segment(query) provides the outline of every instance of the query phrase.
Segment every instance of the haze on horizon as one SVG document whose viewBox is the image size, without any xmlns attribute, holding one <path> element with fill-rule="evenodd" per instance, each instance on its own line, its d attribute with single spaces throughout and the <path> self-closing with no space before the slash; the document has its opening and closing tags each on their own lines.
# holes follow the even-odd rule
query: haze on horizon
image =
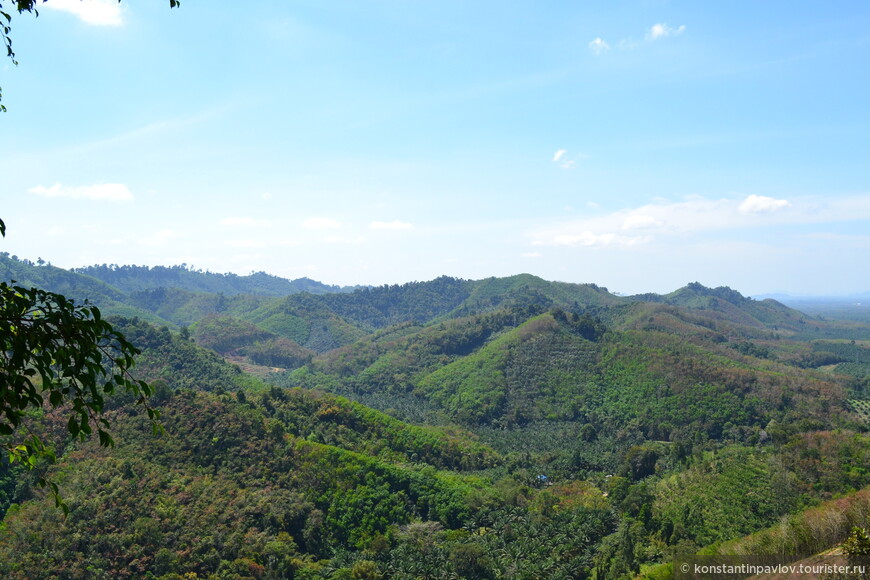
<svg viewBox="0 0 870 580">
<path fill-rule="evenodd" d="M 727 285 L 743 293 L 846 294 L 870 291 L 870 141 L 870 78 L 863 72 L 870 57 L 870 5 L 857 1 L 708 5 L 684 1 L 567 3 L 359 2 L 264 1 L 245 11 L 237 4 L 183 2 L 180 9 L 142 0 L 54 0 L 40 7 L 40 18 L 14 15 L 12 35 L 20 66 L 0 63 L 3 102 L 0 215 L 9 227 L 0 250 L 64 267 L 98 264 L 189 265 L 217 272 L 265 272 L 287 278 L 309 277 L 333 285 L 373 285 L 431 279 L 443 274 L 474 279 L 528 272 L 549 280 L 593 282 L 619 293 L 668 292 L 696 280 L 708 286 Z"/>
</svg>

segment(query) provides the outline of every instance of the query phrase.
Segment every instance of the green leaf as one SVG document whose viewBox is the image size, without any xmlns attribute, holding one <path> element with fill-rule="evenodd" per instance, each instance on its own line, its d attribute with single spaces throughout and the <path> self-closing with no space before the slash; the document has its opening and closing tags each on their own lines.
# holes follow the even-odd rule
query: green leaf
<svg viewBox="0 0 870 580">
<path fill-rule="evenodd" d="M 75 416 L 69 418 L 68 425 L 68 432 L 74 437 L 78 437 L 80 429 L 79 428 L 79 424 Z"/>
<path fill-rule="evenodd" d="M 113 438 L 109 434 L 109 433 L 99 428 L 98 433 L 99 437 L 100 445 L 104 447 L 114 447 L 115 444 Z"/>
<path fill-rule="evenodd" d="M 54 409 L 67 409 L 67 429 L 72 437 L 84 440 L 96 427 L 101 446 L 114 446 L 114 441 L 109 433 L 110 423 L 104 416 L 104 394 L 113 393 L 117 385 L 132 393 L 135 401 L 146 409 L 155 433 L 160 433 L 159 414 L 150 407 L 147 397 L 151 390 L 148 384 L 131 379 L 129 372 L 139 351 L 107 322 L 96 307 L 88 304 L 78 304 L 62 295 L 17 285 L 13 282 L 0 282 L 0 336 L 2 359 L 0 374 L 0 434 L 11 439 L 3 444 L 9 463 L 17 463 L 30 469 L 57 461 L 56 454 L 33 435 L 22 442 L 13 440 L 20 425 L 29 430 L 34 425 L 28 425 L 34 414 L 42 412 L 43 396 Z M 5 235 L 5 223 L 0 219 L 0 235 Z M 64 506 L 60 496 L 56 494 L 57 506 Z"/>
</svg>

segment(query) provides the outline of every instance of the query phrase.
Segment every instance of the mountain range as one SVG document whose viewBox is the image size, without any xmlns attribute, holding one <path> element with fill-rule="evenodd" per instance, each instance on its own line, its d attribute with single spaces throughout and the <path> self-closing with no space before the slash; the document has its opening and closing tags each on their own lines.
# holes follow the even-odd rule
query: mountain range
<svg viewBox="0 0 870 580">
<path fill-rule="evenodd" d="M 141 351 L 135 372 L 156 386 L 153 402 L 161 408 L 166 434 L 154 439 L 144 428 L 147 422 L 120 396 L 109 412 L 117 444 L 113 449 L 63 439 L 55 410 L 33 417 L 34 427 L 53 435 L 59 462 L 52 469 L 71 508 L 69 519 L 60 517 L 27 470 L 0 465 L 0 572 L 13 579 L 98 574 L 108 577 L 331 578 L 448 578 L 633 577 L 639 573 L 667 574 L 666 561 L 761 530 L 790 515 L 870 486 L 870 439 L 866 435 L 870 404 L 870 325 L 810 316 L 772 299 L 755 300 L 727 287 L 709 288 L 694 282 L 666 295 L 618 296 L 595 284 L 553 283 L 528 274 L 479 280 L 450 278 L 375 287 L 340 288 L 305 279 L 289 281 L 266 274 L 223 275 L 177 267 L 96 266 L 69 271 L 0 254 L 0 277 L 93 302 Z M 850 530 L 843 524 L 814 547 L 842 541 Z"/>
</svg>

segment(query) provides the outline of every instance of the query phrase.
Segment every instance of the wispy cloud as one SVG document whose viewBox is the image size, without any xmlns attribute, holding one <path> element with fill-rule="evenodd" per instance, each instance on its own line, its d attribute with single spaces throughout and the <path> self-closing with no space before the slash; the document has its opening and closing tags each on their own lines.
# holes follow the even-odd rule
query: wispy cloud
<svg viewBox="0 0 870 580">
<path fill-rule="evenodd" d="M 660 202 L 635 208 L 628 208 L 607 214 L 553 223 L 528 234 L 534 246 L 633 246 L 668 237 L 693 237 L 707 232 L 793 224 L 833 223 L 866 219 L 870 219 L 870 195 L 856 196 L 821 200 L 810 198 L 794 200 L 777 199 L 753 194 L 741 199 L 709 199 L 696 197 L 680 202 Z"/>
<path fill-rule="evenodd" d="M 570 169 L 574 167 L 577 161 L 588 158 L 588 156 L 582 153 L 578 153 L 570 158 L 565 155 L 569 152 L 564 149 L 560 149 L 555 152 L 551 162 L 557 163 L 563 169 Z"/>
<path fill-rule="evenodd" d="M 676 28 L 671 27 L 666 23 L 656 23 L 648 31 L 645 38 L 650 41 L 654 41 L 663 38 L 682 34 L 686 28 L 684 24 Z"/>
<path fill-rule="evenodd" d="M 50 198 L 59 198 L 84 199 L 98 201 L 132 201 L 133 195 L 125 184 L 103 184 L 87 186 L 73 187 L 64 187 L 60 183 L 56 183 L 50 187 L 45 187 L 41 185 L 28 189 L 29 193 Z"/>
<path fill-rule="evenodd" d="M 70 13 L 74 15 L 86 24 L 94 26 L 109 26 L 118 27 L 124 25 L 120 3 L 114 0 L 52 0 L 39 6 L 40 9 L 46 9 Z"/>
<path fill-rule="evenodd" d="M 647 43 L 656 41 L 660 39 L 680 35 L 685 32 L 687 26 L 681 25 L 675 28 L 666 23 L 656 23 L 648 29 L 645 34 L 644 39 Z M 602 55 L 606 53 L 610 50 L 611 46 L 601 38 L 599 36 L 589 43 L 590 50 L 596 55 Z M 622 51 L 632 50 L 641 47 L 644 41 L 639 41 L 634 38 L 628 37 L 620 40 L 616 43 L 616 47 Z"/>
<path fill-rule="evenodd" d="M 372 222 L 368 225 L 370 229 L 381 230 L 410 230 L 414 226 L 410 223 L 396 220 L 391 222 L 377 221 Z"/>
<path fill-rule="evenodd" d="M 622 230 L 631 230 L 646 229 L 661 226 L 663 223 L 652 216 L 640 214 L 634 214 L 626 217 L 621 227 Z"/>
<path fill-rule="evenodd" d="M 342 225 L 340 221 L 330 218 L 313 217 L 305 220 L 302 225 L 303 229 L 314 230 L 340 229 Z"/>
<path fill-rule="evenodd" d="M 767 213 L 784 209 L 790 207 L 791 203 L 787 200 L 774 198 L 752 194 L 746 197 L 738 207 L 738 211 L 743 214 L 750 214 Z"/>
<path fill-rule="evenodd" d="M 591 41 L 588 45 L 593 54 L 598 55 L 604 54 L 610 50 L 610 45 L 605 41 L 599 37 Z"/>
</svg>

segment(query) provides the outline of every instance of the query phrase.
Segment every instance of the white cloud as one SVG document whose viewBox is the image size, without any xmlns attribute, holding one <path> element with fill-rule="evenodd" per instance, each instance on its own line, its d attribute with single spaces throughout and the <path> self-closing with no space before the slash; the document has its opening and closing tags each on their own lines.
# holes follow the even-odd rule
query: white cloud
<svg viewBox="0 0 870 580">
<path fill-rule="evenodd" d="M 342 224 L 337 220 L 329 218 L 309 218 L 303 222 L 302 227 L 309 230 L 339 229 L 340 229 Z"/>
<path fill-rule="evenodd" d="M 535 241 L 540 245 L 601 246 L 631 246 L 652 241 L 656 235 L 669 235 L 690 233 L 702 229 L 712 229 L 720 227 L 727 222 L 729 215 L 736 215 L 736 202 L 725 200 L 698 200 L 698 201 L 663 204 L 651 204 L 636 208 L 629 208 L 603 215 L 559 223 L 551 227 L 533 234 Z M 643 235 L 627 236 L 622 232 L 643 230 Z"/>
<path fill-rule="evenodd" d="M 682 25 L 677 28 L 672 28 L 666 23 L 657 23 L 650 28 L 646 35 L 647 40 L 652 41 L 671 36 L 675 36 L 681 34 L 685 31 L 686 27 Z"/>
<path fill-rule="evenodd" d="M 397 220 L 389 222 L 377 221 L 369 223 L 369 229 L 386 230 L 408 230 L 413 228 L 413 225 L 411 223 L 403 222 Z"/>
<path fill-rule="evenodd" d="M 634 214 L 626 217 L 621 227 L 622 230 L 627 230 L 644 229 L 661 226 L 662 222 L 649 215 L 638 214 Z"/>
<path fill-rule="evenodd" d="M 596 55 L 600 55 L 610 50 L 610 45 L 601 38 L 599 37 L 590 42 L 588 46 L 592 52 Z"/>
<path fill-rule="evenodd" d="M 47 9 L 71 13 L 87 24 L 95 26 L 123 26 L 121 6 L 116 0 L 52 0 L 39 6 L 40 9 Z"/>
<path fill-rule="evenodd" d="M 50 187 L 45 187 L 41 185 L 28 189 L 29 193 L 50 198 L 58 198 L 85 199 L 99 201 L 132 201 L 133 195 L 125 184 L 102 184 L 89 186 L 73 187 L 64 187 L 60 183 L 56 183 Z"/>
<path fill-rule="evenodd" d="M 790 207 L 791 203 L 783 199 L 776 199 L 769 197 L 752 194 L 746 197 L 738 207 L 738 211 L 742 214 L 751 214 L 764 213 L 776 211 Z"/>
<path fill-rule="evenodd" d="M 561 149 L 555 152 L 552 162 L 557 163 L 563 169 L 570 169 L 574 167 L 577 161 L 588 158 L 588 156 L 582 153 L 576 155 L 569 159 L 565 157 L 567 150 Z"/>
<path fill-rule="evenodd" d="M 653 42 L 663 38 L 681 35 L 686 29 L 685 24 L 675 28 L 665 23 L 656 23 L 648 29 L 644 37 L 644 41 L 639 41 L 630 37 L 621 39 L 616 45 L 617 49 L 624 51 L 628 51 L 637 49 L 643 46 L 644 42 Z M 609 45 L 600 39 L 596 39 L 593 43 L 590 43 L 590 47 L 597 55 L 610 49 Z M 593 46 L 597 41 L 601 41 L 602 47 Z"/>
<path fill-rule="evenodd" d="M 165 244 L 176 237 L 178 236 L 173 230 L 167 229 L 163 229 L 156 232 L 150 236 L 139 240 L 139 244 L 150 246 L 157 246 Z"/>
<path fill-rule="evenodd" d="M 274 197 L 273 196 L 270 192 L 266 192 L 260 195 L 262 199 L 267 201 L 272 199 Z"/>
<path fill-rule="evenodd" d="M 709 199 L 697 197 L 678 202 L 661 201 L 636 208 L 628 208 L 602 215 L 593 215 L 579 219 L 558 221 L 527 234 L 533 245 L 578 246 L 629 246 L 647 243 L 663 238 L 695 238 L 709 232 L 759 227 L 758 214 L 764 214 L 764 227 L 791 224 L 831 223 L 870 219 L 870 195 L 823 199 L 811 198 L 789 201 L 754 195 L 750 195 L 744 199 Z M 626 232 L 638 232 L 630 237 Z"/>
</svg>

